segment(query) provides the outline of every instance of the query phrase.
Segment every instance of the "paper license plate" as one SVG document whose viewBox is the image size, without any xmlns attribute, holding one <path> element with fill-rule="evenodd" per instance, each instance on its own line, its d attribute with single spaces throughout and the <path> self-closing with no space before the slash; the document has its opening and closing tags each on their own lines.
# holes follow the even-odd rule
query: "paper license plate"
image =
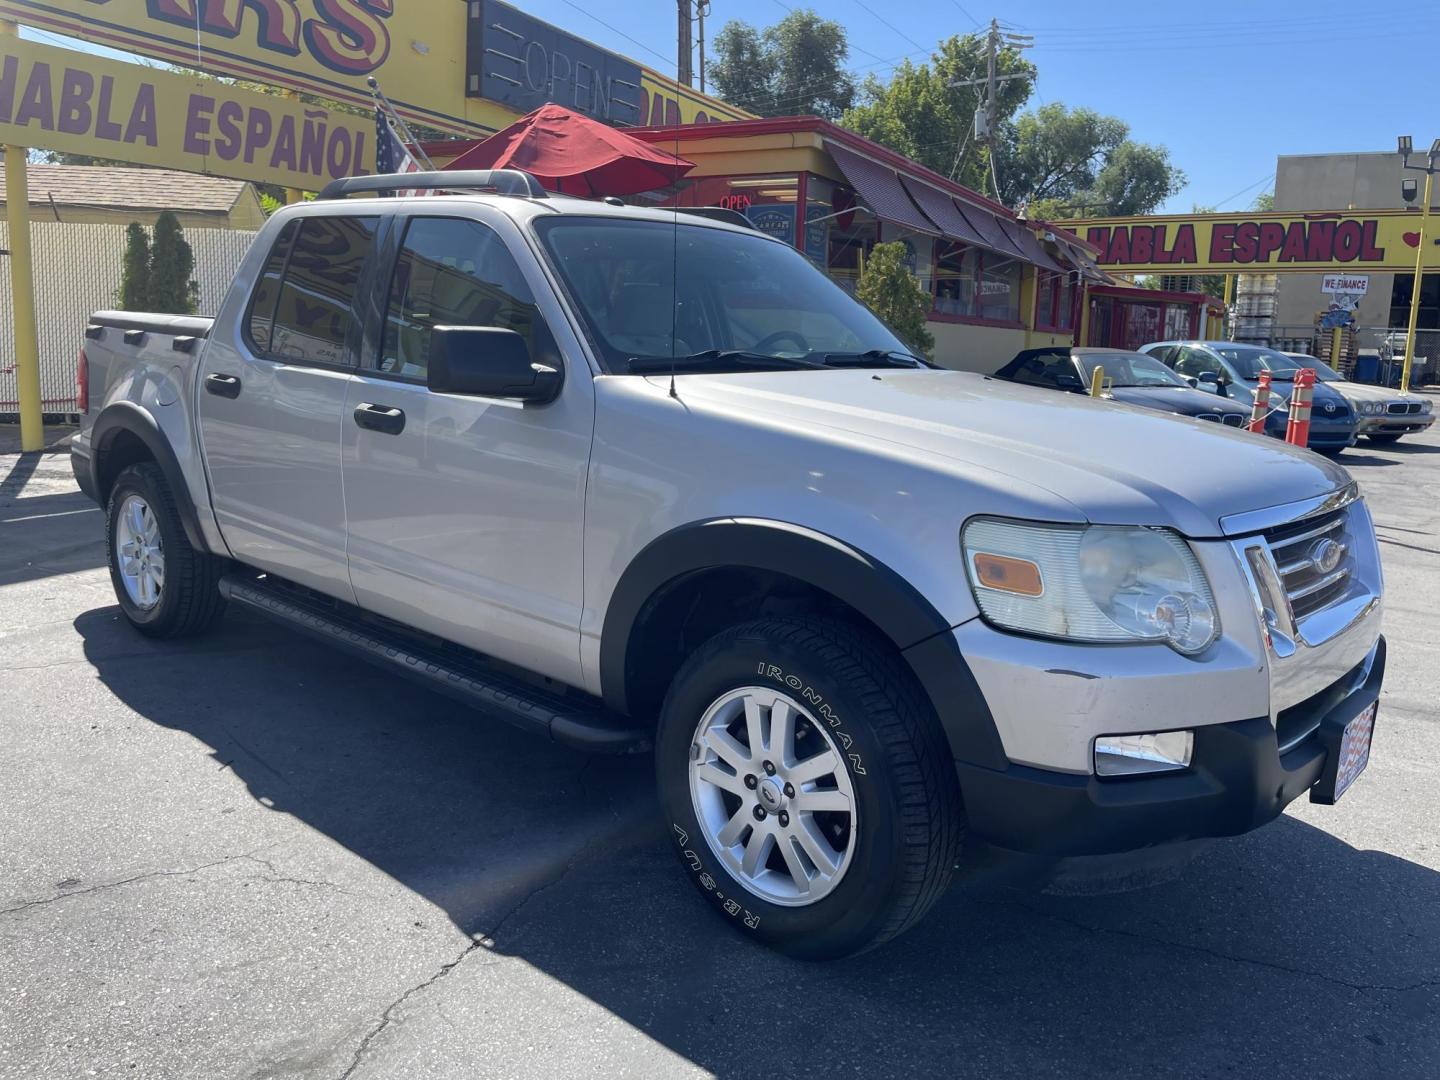
<svg viewBox="0 0 1440 1080">
<path fill-rule="evenodd" d="M 1333 798 L 1337 801 L 1361 774 L 1368 764 L 1374 726 L 1379 701 L 1373 703 L 1346 725 L 1340 742 L 1338 763 L 1336 771 Z"/>
</svg>

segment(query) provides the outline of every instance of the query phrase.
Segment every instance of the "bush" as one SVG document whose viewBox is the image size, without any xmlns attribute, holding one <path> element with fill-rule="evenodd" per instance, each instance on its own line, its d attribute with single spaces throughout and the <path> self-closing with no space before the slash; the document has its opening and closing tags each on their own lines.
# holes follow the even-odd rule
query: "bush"
<svg viewBox="0 0 1440 1080">
<path fill-rule="evenodd" d="M 155 225 L 150 268 L 151 305 L 154 311 L 171 314 L 195 314 L 198 309 L 198 283 L 191 278 L 194 267 L 193 250 L 185 239 L 177 218 L 171 211 L 164 211 L 159 216 Z"/>
<path fill-rule="evenodd" d="M 928 357 L 934 347 L 934 339 L 926 327 L 926 318 L 932 306 L 932 298 L 907 266 L 907 251 L 903 243 L 895 241 L 875 245 L 867 256 L 858 282 L 857 297 L 905 342 Z"/>
<path fill-rule="evenodd" d="M 127 227 L 119 302 L 121 309 L 133 311 L 147 311 L 151 309 L 151 291 L 150 272 L 151 254 L 148 236 L 140 224 L 133 222 Z"/>
</svg>

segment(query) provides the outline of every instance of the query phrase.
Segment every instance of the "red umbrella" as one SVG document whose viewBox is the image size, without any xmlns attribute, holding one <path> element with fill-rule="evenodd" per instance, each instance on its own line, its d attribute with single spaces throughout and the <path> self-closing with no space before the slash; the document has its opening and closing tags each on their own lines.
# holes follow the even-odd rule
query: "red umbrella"
<svg viewBox="0 0 1440 1080">
<path fill-rule="evenodd" d="M 532 173 L 546 189 L 579 196 L 626 195 L 669 186 L 695 166 L 691 163 L 578 113 L 548 103 L 469 149 L 444 168 L 451 170 L 514 167 Z"/>
</svg>

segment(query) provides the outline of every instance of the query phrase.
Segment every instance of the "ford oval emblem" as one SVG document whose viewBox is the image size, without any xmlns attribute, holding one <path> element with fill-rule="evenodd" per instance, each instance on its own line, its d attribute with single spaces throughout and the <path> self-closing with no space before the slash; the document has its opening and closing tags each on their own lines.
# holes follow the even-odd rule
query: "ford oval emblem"
<svg viewBox="0 0 1440 1080">
<path fill-rule="evenodd" d="M 1323 574 L 1328 574 L 1337 568 L 1346 551 L 1345 545 L 1330 538 L 1322 538 L 1313 545 L 1310 551 L 1310 558 L 1317 569 Z"/>
</svg>

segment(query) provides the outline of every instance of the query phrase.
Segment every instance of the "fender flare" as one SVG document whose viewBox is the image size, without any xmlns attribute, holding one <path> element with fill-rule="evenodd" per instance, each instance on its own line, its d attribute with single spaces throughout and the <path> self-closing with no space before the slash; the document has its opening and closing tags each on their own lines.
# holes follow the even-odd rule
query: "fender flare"
<svg viewBox="0 0 1440 1080">
<path fill-rule="evenodd" d="M 602 695 L 608 707 L 627 714 L 628 653 L 633 630 L 648 602 L 674 580 L 696 571 L 724 567 L 739 567 L 777 572 L 804 582 L 832 595 L 868 619 L 895 645 L 920 682 L 941 721 L 955 758 L 988 768 L 1005 768 L 1007 763 L 995 723 L 982 694 L 951 633 L 953 627 L 909 581 L 882 562 L 833 537 L 802 526 L 768 519 L 718 518 L 688 524 L 661 535 L 641 550 L 623 573 L 609 601 L 603 623 L 599 662 Z"/>
<path fill-rule="evenodd" d="M 134 435 L 144 444 L 162 471 L 175 499 L 180 518 L 188 541 L 197 551 L 209 551 L 183 472 L 173 449 L 152 415 L 132 401 L 118 401 L 109 405 L 100 413 L 90 431 L 90 439 L 92 450 L 90 461 L 91 485 L 103 510 L 106 502 L 100 498 L 99 480 L 105 455 L 117 435 L 123 432 Z"/>
</svg>

